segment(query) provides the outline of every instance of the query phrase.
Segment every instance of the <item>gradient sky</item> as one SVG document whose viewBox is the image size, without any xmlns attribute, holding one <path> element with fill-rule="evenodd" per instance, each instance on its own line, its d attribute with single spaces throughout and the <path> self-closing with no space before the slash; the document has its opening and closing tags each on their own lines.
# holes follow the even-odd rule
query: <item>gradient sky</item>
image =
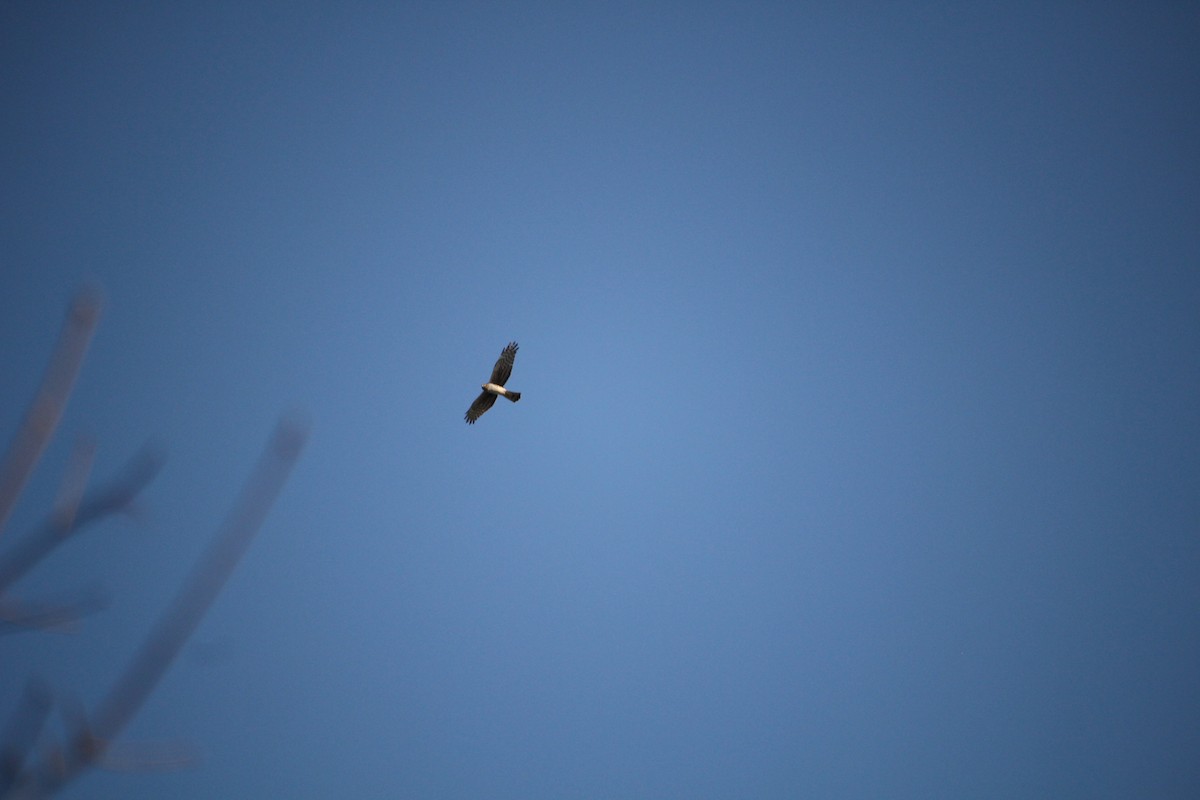
<svg viewBox="0 0 1200 800">
<path fill-rule="evenodd" d="M 191 642 L 123 737 L 133 752 L 179 747 L 201 760 L 182 772 L 89 773 L 62 794 L 69 798 L 1005 798 L 1194 798 L 1200 795 L 1200 17 L 1195 3 L 169 3 L 0 3 L 0 432 L 10 438 L 34 393 L 70 298 L 84 284 L 104 291 L 105 311 L 63 423 L 2 539 L 1 550 L 47 513 L 77 435 L 96 438 L 96 478 L 110 478 L 147 439 L 163 443 L 169 458 L 132 519 L 112 519 L 65 546 L 13 590 L 30 602 L 103 586 L 112 602 L 73 635 L 30 632 L 0 637 L 0 724 L 32 674 L 89 709 L 104 695 L 212 537 L 281 414 L 302 413 L 312 424 L 309 445 L 257 540 Z M 462 416 L 507 341 L 521 342 L 510 386 L 525 395 L 467 427 Z"/>
</svg>

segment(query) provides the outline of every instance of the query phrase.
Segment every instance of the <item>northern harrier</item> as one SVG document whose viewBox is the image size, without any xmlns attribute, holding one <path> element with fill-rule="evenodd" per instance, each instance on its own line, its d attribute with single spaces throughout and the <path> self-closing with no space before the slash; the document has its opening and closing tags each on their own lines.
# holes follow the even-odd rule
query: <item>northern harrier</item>
<svg viewBox="0 0 1200 800">
<path fill-rule="evenodd" d="M 489 382 L 482 385 L 482 392 L 474 401 L 466 413 L 465 418 L 468 424 L 474 424 L 478 418 L 493 406 L 497 395 L 503 396 L 513 402 L 517 402 L 521 398 L 521 393 L 505 389 L 504 385 L 510 377 L 518 347 L 517 342 L 510 342 L 503 350 L 493 369 Z"/>
</svg>

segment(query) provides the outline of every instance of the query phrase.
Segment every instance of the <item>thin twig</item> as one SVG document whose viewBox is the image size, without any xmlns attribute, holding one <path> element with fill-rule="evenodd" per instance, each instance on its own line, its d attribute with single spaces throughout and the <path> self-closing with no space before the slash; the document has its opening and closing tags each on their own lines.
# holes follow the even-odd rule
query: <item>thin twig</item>
<svg viewBox="0 0 1200 800">
<path fill-rule="evenodd" d="M 30 631 L 40 631 L 58 633 L 76 633 L 82 618 L 105 608 L 108 604 L 108 596 L 97 590 L 90 590 L 67 602 L 32 604 L 19 602 L 10 597 L 0 598 L 0 635 Z"/>
<path fill-rule="evenodd" d="M 0 742 L 0 796 L 11 788 L 21 772 L 28 753 L 43 729 L 51 707 L 51 696 L 47 687 L 40 680 L 32 679 L 27 683 L 18 705 Z"/>
<path fill-rule="evenodd" d="M 75 508 L 70 525 L 64 527 L 62 514 L 52 514 L 40 527 L 23 538 L 11 549 L 0 555 L 0 596 L 56 547 L 88 524 L 109 515 L 127 509 L 140 491 L 156 476 L 164 460 L 163 454 L 158 448 L 148 445 L 135 455 L 119 479 L 105 487 L 84 497 Z"/>
<path fill-rule="evenodd" d="M 54 513 L 63 529 L 69 529 L 73 526 L 75 517 L 83 500 L 96 451 L 96 444 L 94 439 L 88 436 L 78 436 L 71 454 L 54 506 Z"/>
<path fill-rule="evenodd" d="M 57 345 L 38 392 L 0 465 L 0 532 L 2 532 L 15 504 L 60 420 L 99 318 L 102 303 L 98 291 L 86 290 L 76 296 L 71 305 Z"/>
</svg>

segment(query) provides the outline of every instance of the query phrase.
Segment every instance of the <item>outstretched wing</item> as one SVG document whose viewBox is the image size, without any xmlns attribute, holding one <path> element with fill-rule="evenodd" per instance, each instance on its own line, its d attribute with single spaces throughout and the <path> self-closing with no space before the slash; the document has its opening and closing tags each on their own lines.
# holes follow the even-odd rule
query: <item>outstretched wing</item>
<svg viewBox="0 0 1200 800">
<path fill-rule="evenodd" d="M 490 382 L 503 387 L 511 374 L 518 346 L 516 342 L 510 342 L 503 350 L 493 369 L 491 376 Z"/>
<path fill-rule="evenodd" d="M 492 407 L 495 402 L 496 396 L 484 390 L 473 402 L 466 413 L 465 418 L 468 424 L 474 424 L 479 417 Z"/>
</svg>

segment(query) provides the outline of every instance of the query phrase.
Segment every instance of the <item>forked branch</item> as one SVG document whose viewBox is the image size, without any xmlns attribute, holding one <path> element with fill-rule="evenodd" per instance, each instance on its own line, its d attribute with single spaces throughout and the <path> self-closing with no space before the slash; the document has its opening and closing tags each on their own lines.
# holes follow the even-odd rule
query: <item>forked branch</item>
<svg viewBox="0 0 1200 800">
<path fill-rule="evenodd" d="M 182 587 L 180 593 L 150 633 L 106 697 L 100 703 L 90 722 L 81 722 L 63 751 L 23 772 L 9 796 L 38 798 L 53 795 L 88 768 L 101 762 L 112 742 L 119 736 L 155 688 L 234 570 L 284 485 L 307 440 L 307 429 L 298 423 L 280 422 L 261 460 L 224 523 Z"/>
</svg>

